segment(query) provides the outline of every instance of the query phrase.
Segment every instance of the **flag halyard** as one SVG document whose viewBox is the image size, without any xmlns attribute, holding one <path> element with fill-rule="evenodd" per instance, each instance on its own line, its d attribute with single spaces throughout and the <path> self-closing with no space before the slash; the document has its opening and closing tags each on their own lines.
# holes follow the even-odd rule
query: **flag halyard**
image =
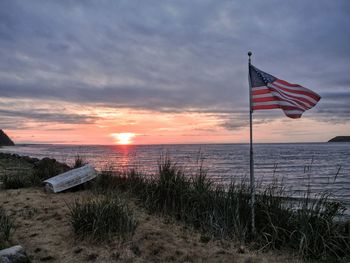
<svg viewBox="0 0 350 263">
<path fill-rule="evenodd" d="M 285 115 L 291 118 L 300 118 L 305 111 L 315 106 L 321 97 L 316 93 L 304 87 L 297 84 L 292 84 L 286 81 L 277 78 L 269 74 L 264 72 L 250 64 L 249 73 L 252 89 L 251 87 L 252 97 L 252 110 L 263 110 L 280 108 L 284 111 Z"/>
</svg>

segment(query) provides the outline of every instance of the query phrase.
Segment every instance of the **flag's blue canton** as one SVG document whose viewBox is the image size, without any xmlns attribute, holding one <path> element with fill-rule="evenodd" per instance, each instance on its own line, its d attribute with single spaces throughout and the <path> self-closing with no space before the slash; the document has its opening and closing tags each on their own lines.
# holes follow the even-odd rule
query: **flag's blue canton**
<svg viewBox="0 0 350 263">
<path fill-rule="evenodd" d="M 261 71 L 258 69 L 254 67 L 253 67 L 256 72 L 258 75 L 263 81 L 267 86 L 267 83 L 271 83 L 277 79 L 275 77 L 271 75 Z"/>
</svg>

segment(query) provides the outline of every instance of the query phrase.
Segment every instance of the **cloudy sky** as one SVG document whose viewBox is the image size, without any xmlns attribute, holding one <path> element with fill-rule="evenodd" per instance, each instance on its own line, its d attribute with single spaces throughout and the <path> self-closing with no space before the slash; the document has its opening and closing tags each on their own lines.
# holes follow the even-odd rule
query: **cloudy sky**
<svg viewBox="0 0 350 263">
<path fill-rule="evenodd" d="M 240 1 L 208 0 L 159 0 L 61 1 L 33 0 L 28 1 L 0 0 L 0 127 L 18 142 L 91 144 L 110 144 L 120 141 L 122 133 L 136 144 L 159 143 L 211 143 L 248 142 L 248 108 L 247 50 L 253 50 L 253 64 L 276 77 L 305 86 L 321 95 L 322 99 L 316 107 L 304 113 L 301 119 L 295 120 L 285 117 L 281 110 L 258 111 L 254 113 L 254 138 L 256 142 L 289 142 L 324 141 L 336 135 L 350 135 L 350 1 L 346 0 Z"/>
</svg>

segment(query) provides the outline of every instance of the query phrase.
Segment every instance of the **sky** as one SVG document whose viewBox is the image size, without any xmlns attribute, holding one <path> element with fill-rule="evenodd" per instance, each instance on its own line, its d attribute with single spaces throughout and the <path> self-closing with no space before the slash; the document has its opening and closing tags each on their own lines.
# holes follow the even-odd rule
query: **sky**
<svg viewBox="0 0 350 263">
<path fill-rule="evenodd" d="M 109 144 L 122 143 L 147 144 L 196 143 L 249 143 L 249 100 L 247 52 L 252 51 L 252 63 L 260 69 L 279 78 L 302 85 L 318 93 L 322 98 L 315 108 L 305 112 L 301 119 L 288 119 L 279 109 L 253 112 L 254 141 L 259 143 L 272 142 L 322 142 L 338 135 L 350 135 L 350 1 L 346 0 L 296 0 L 290 1 L 268 0 L 264 1 L 184 0 L 121 0 L 77 1 L 32 0 L 28 1 L 0 0 L 0 127 L 17 143 Z"/>
</svg>

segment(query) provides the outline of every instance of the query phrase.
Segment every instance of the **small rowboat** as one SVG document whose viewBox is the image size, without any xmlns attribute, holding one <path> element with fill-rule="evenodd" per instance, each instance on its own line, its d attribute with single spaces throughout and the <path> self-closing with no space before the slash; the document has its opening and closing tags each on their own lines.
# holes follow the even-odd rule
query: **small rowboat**
<svg viewBox="0 0 350 263">
<path fill-rule="evenodd" d="M 57 193 L 73 187 L 87 182 L 97 177 L 97 171 L 90 165 L 88 164 L 81 167 L 67 171 L 67 172 L 63 173 L 48 179 L 44 181 L 45 185 L 45 189 L 52 192 Z"/>
</svg>

